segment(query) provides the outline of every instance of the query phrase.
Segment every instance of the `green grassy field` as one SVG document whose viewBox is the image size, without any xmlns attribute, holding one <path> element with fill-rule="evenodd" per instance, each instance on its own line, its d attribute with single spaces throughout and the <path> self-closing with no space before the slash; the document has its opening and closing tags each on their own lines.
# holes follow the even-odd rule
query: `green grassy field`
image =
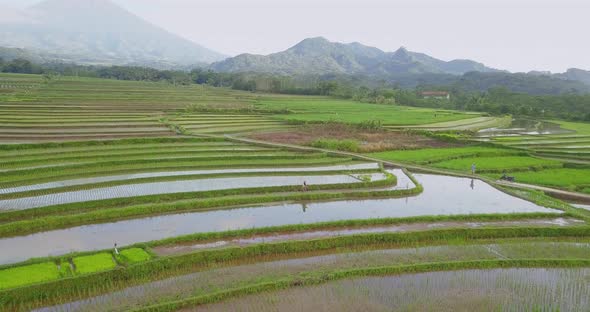
<svg viewBox="0 0 590 312">
<path fill-rule="evenodd" d="M 514 174 L 518 180 L 524 183 L 538 184 L 542 185 L 560 187 L 574 190 L 580 187 L 584 188 L 584 186 L 590 185 L 590 169 L 583 169 L 563 168 L 561 169 L 552 169 L 530 172 L 519 172 Z"/>
<path fill-rule="evenodd" d="M 42 263 L 34 264 L 0 270 L 0 290 L 17 287 L 30 284 L 34 284 L 58 279 L 60 276 L 56 264 L 53 262 L 46 262 Z"/>
<path fill-rule="evenodd" d="M 131 249 L 126 249 L 121 251 L 120 254 L 115 256 L 117 260 L 123 263 L 127 264 L 131 264 L 146 261 L 151 259 L 151 255 L 144 250 L 145 249 L 137 248 L 129 248 Z"/>
<path fill-rule="evenodd" d="M 368 154 L 370 156 L 386 160 L 405 162 L 411 163 L 426 164 L 446 160 L 458 158 L 476 157 L 488 157 L 495 156 L 512 155 L 520 153 L 519 151 L 485 146 L 468 146 L 466 147 L 440 148 L 435 148 L 400 151 L 392 151 L 373 153 Z"/>
<path fill-rule="evenodd" d="M 477 172 L 499 172 L 506 171 L 508 172 L 536 170 L 550 168 L 561 167 L 563 164 L 557 161 L 541 159 L 525 156 L 499 156 L 495 157 L 471 157 L 438 162 L 431 165 L 438 168 L 450 169 L 469 173 L 471 170 L 471 165 L 475 163 Z"/>
<path fill-rule="evenodd" d="M 290 111 L 290 114 L 279 114 L 275 117 L 285 120 L 304 122 L 317 122 L 334 121 L 348 123 L 360 123 L 374 121 L 378 121 L 383 125 L 415 125 L 458 120 L 479 117 L 478 115 L 468 114 L 450 111 L 405 107 L 393 105 L 365 104 L 346 100 L 342 100 L 308 97 L 277 97 L 275 98 L 264 98 L 257 101 L 255 105 L 264 109 L 274 109 Z"/>
<path fill-rule="evenodd" d="M 76 274 L 85 274 L 108 270 L 114 268 L 116 264 L 113 259 L 112 254 L 108 253 L 102 253 L 98 254 L 85 256 L 81 256 L 73 258 L 72 261 L 76 269 Z"/>
</svg>

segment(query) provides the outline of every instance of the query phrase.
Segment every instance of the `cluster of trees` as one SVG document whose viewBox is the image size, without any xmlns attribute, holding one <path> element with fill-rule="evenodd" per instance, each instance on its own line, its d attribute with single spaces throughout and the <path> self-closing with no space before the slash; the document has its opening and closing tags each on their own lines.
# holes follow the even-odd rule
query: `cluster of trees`
<svg viewBox="0 0 590 312">
<path fill-rule="evenodd" d="M 27 60 L 23 59 L 14 59 L 10 61 L 6 61 L 0 58 L 0 72 L 13 73 L 35 74 L 39 74 L 43 73 L 43 69 L 41 66 L 34 64 Z"/>
</svg>

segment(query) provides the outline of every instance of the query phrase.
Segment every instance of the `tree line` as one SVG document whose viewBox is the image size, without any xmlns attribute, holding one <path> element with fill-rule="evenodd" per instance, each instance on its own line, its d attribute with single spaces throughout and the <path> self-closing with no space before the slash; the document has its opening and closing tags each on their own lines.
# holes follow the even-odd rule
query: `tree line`
<svg viewBox="0 0 590 312">
<path fill-rule="evenodd" d="M 418 85 L 415 89 L 402 88 L 383 81 L 376 83 L 362 77 L 312 76 L 291 77 L 267 74 L 249 73 L 222 73 L 200 68 L 189 71 L 159 70 L 151 68 L 130 66 L 95 66 L 55 63 L 39 65 L 24 59 L 5 61 L 0 58 L 0 72 L 91 77 L 109 79 L 162 82 L 180 85 L 200 84 L 246 91 L 306 95 L 323 95 L 369 103 L 388 104 L 396 104 L 410 106 L 485 112 L 497 115 L 508 114 L 538 118 L 556 118 L 581 121 L 590 121 L 590 94 L 581 94 L 573 91 L 554 95 L 537 95 L 511 91 L 505 87 L 493 87 L 483 91 L 467 91 L 459 85 L 435 86 Z M 450 99 L 428 99 L 420 97 L 420 90 L 442 90 L 451 93 Z"/>
</svg>

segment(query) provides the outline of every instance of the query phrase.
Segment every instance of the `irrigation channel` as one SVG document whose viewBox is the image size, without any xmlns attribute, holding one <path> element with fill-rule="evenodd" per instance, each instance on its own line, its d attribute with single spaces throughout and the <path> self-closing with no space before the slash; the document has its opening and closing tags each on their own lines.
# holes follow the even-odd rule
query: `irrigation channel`
<svg viewBox="0 0 590 312">
<path fill-rule="evenodd" d="M 424 174 L 416 174 L 415 177 L 424 188 L 424 192 L 414 197 L 331 201 L 252 206 L 230 209 L 175 214 L 88 225 L 21 236 L 0 239 L 0 250 L 8 250 L 12 252 L 0 254 L 0 264 L 14 263 L 36 257 L 56 256 L 76 252 L 106 249 L 112 247 L 114 242 L 122 246 L 196 233 L 213 232 L 298 224 L 310 224 L 323 222 L 346 220 L 416 217 L 420 216 L 441 215 L 498 214 L 521 213 L 554 213 L 557 217 L 562 211 L 543 207 L 509 195 L 481 181 L 465 178 Z M 397 185 L 391 189 L 415 188 L 414 183 L 401 169 L 387 170 L 398 177 Z M 331 179 L 327 184 L 347 180 L 346 176 L 337 176 L 336 180 Z M 261 177 L 242 180 L 246 182 L 266 181 Z M 215 185 L 209 180 L 205 180 L 199 186 Z M 306 177 L 309 181 L 319 182 L 323 178 L 316 180 Z M 302 182 L 302 177 L 297 177 L 296 182 Z"/>
</svg>

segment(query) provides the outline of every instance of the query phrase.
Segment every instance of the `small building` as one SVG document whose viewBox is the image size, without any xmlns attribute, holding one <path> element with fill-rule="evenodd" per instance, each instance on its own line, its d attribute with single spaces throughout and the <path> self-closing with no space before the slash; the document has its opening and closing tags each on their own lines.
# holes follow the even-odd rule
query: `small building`
<svg viewBox="0 0 590 312">
<path fill-rule="evenodd" d="M 446 91 L 424 91 L 420 92 L 420 94 L 421 97 L 426 99 L 430 98 L 439 99 L 445 99 L 449 100 L 450 98 L 450 93 Z"/>
</svg>

